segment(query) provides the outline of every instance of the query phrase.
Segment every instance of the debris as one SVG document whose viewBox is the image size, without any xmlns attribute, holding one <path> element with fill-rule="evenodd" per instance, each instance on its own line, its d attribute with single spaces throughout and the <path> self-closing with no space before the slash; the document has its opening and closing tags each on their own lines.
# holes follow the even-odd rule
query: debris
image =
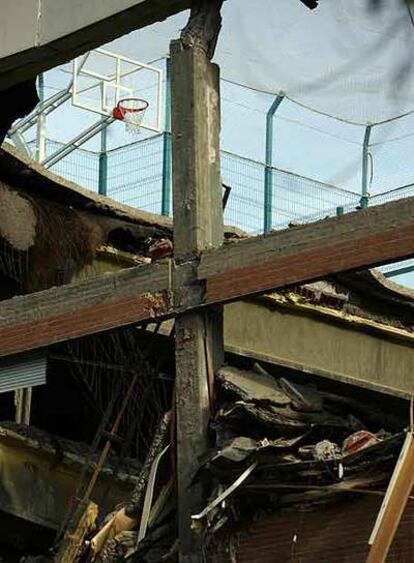
<svg viewBox="0 0 414 563">
<path fill-rule="evenodd" d="M 130 518 L 126 513 L 124 508 L 117 512 L 93 538 L 90 542 L 91 549 L 95 557 L 102 551 L 102 549 L 108 540 L 112 539 L 122 532 L 129 531 L 136 527 L 138 521 L 134 518 Z"/>
<path fill-rule="evenodd" d="M 314 448 L 313 454 L 315 460 L 321 461 L 331 459 L 338 459 L 342 457 L 341 451 L 338 445 L 328 440 L 324 440 L 317 443 Z"/>
<path fill-rule="evenodd" d="M 365 428 L 359 417 L 378 422 L 386 419 L 387 412 L 372 416 L 376 406 L 321 390 L 314 386 L 299 384 L 284 373 L 282 377 L 276 377 L 265 371 L 258 363 L 250 370 L 243 370 L 233 367 L 220 368 L 217 378 L 217 411 L 211 427 L 216 433 L 215 448 L 197 477 L 205 483 L 209 476 L 213 501 L 201 512 L 193 517 L 194 524 L 198 529 L 204 516 L 208 521 L 203 527 L 209 537 L 217 533 L 224 534 L 235 527 L 244 526 L 265 514 L 274 513 L 282 509 L 311 510 L 324 504 L 331 503 L 345 494 L 382 494 L 392 471 L 404 434 L 375 433 L 376 428 Z M 361 441 L 366 447 L 342 449 L 341 444 L 352 444 Z M 250 479 L 245 483 L 246 470 Z"/>
<path fill-rule="evenodd" d="M 123 560 L 131 549 L 133 549 L 136 543 L 137 535 L 137 531 L 123 531 L 107 542 L 103 551 L 96 560 L 99 563 L 116 563 Z"/>
<path fill-rule="evenodd" d="M 242 371 L 233 367 L 225 367 L 219 370 L 218 377 L 222 384 L 223 389 L 233 393 L 245 401 L 259 402 L 261 401 L 280 406 L 289 404 L 291 400 L 287 394 L 278 386 L 274 378 L 265 373 L 256 373 L 252 371 Z"/>
<path fill-rule="evenodd" d="M 168 435 L 171 418 L 171 412 L 168 412 L 163 416 L 155 433 L 150 447 L 147 456 L 146 460 L 143 466 L 130 501 L 127 507 L 127 514 L 131 517 L 140 513 L 145 492 L 151 469 L 154 461 L 161 451 L 166 447 L 169 437 Z"/>
<path fill-rule="evenodd" d="M 137 541 L 139 542 L 143 540 L 146 534 L 152 503 L 154 493 L 154 489 L 157 476 L 157 473 L 161 459 L 165 453 L 169 450 L 170 445 L 168 444 L 156 457 L 152 464 L 148 480 L 144 501 Z"/>
<path fill-rule="evenodd" d="M 54 559 L 54 563 L 73 563 L 82 553 L 85 549 L 85 538 L 90 534 L 94 527 L 98 514 L 98 506 L 90 501 L 78 522 L 76 529 L 65 535 L 62 542 L 58 553 Z"/>
<path fill-rule="evenodd" d="M 257 466 L 258 464 L 257 462 L 253 462 L 247 469 L 224 491 L 216 498 L 200 513 L 192 516 L 192 520 L 200 520 L 204 518 L 212 509 L 219 505 L 228 497 L 247 479 Z"/>
<path fill-rule="evenodd" d="M 282 377 L 280 380 L 280 385 L 292 399 L 292 405 L 294 409 L 311 412 L 320 412 L 322 408 L 323 399 L 317 392 L 308 387 L 296 384 Z"/>
<path fill-rule="evenodd" d="M 167 238 L 162 238 L 154 243 L 149 247 L 147 251 L 147 255 L 154 260 L 158 260 L 167 257 L 172 256 L 173 250 L 173 244 L 171 240 Z"/>
<path fill-rule="evenodd" d="M 361 431 L 356 432 L 343 441 L 343 452 L 351 454 L 359 450 L 375 444 L 381 441 L 378 436 L 368 431 L 364 430 L 359 430 Z"/>
<path fill-rule="evenodd" d="M 235 438 L 219 451 L 213 459 L 213 461 L 219 457 L 223 457 L 232 461 L 238 462 L 242 461 L 258 449 L 258 442 L 252 438 L 240 436 Z"/>
</svg>

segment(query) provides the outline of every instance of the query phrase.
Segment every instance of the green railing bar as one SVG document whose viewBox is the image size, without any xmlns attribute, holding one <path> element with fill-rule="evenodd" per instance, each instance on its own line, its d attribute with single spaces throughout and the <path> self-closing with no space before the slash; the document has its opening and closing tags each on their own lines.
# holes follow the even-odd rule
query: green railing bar
<svg viewBox="0 0 414 563">
<path fill-rule="evenodd" d="M 107 185 L 108 165 L 107 142 L 107 127 L 104 127 L 101 132 L 101 149 L 99 155 L 99 160 L 98 183 L 98 190 L 99 194 L 106 196 L 107 194 Z"/>
<path fill-rule="evenodd" d="M 272 210 L 273 188 L 272 176 L 273 160 L 273 118 L 277 110 L 285 96 L 281 94 L 276 97 L 267 113 L 266 120 L 266 143 L 265 166 L 264 193 L 264 232 L 268 232 L 272 230 Z"/>
</svg>

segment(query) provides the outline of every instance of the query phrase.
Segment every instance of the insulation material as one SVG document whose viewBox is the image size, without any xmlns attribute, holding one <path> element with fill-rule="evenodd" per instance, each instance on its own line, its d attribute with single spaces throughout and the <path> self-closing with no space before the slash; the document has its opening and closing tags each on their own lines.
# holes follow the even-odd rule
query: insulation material
<svg viewBox="0 0 414 563">
<path fill-rule="evenodd" d="M 0 235 L 12 246 L 19 251 L 26 251 L 34 245 L 36 235 L 37 219 L 34 209 L 28 200 L 16 191 L 12 191 L 7 185 L 0 181 Z"/>
</svg>

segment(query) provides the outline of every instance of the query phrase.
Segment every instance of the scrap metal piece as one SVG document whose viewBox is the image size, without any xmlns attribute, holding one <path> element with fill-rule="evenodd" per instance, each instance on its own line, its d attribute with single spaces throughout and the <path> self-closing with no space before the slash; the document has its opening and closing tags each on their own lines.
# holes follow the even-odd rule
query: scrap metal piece
<svg viewBox="0 0 414 563">
<path fill-rule="evenodd" d="M 170 445 L 168 444 L 156 457 L 152 465 L 149 477 L 146 491 L 145 495 L 143 508 L 137 541 L 137 546 L 140 541 L 144 539 L 147 529 L 150 516 L 153 497 L 155 484 L 159 465 L 160 462 L 165 453 L 169 450 Z"/>
<path fill-rule="evenodd" d="M 229 496 L 245 481 L 258 465 L 258 461 L 255 461 L 224 491 L 214 500 L 200 513 L 192 516 L 192 520 L 200 520 L 204 518 L 207 514 L 222 502 Z"/>
<path fill-rule="evenodd" d="M 147 252 L 147 256 L 154 260 L 158 260 L 167 257 L 171 257 L 173 250 L 173 244 L 171 240 L 167 238 L 162 238 L 151 244 Z"/>
</svg>

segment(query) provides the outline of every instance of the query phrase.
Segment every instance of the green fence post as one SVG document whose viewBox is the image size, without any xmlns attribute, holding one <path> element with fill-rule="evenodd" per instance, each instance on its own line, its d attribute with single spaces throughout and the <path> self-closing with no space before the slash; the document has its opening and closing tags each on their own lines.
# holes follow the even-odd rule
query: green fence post
<svg viewBox="0 0 414 563">
<path fill-rule="evenodd" d="M 264 233 L 271 231 L 272 227 L 272 209 L 273 189 L 272 174 L 273 152 L 273 118 L 279 106 L 284 99 L 284 95 L 280 94 L 275 99 L 267 113 L 266 120 L 266 145 L 265 168 L 264 195 Z"/>
<path fill-rule="evenodd" d="M 106 196 L 107 194 L 107 172 L 108 166 L 107 143 L 107 127 L 104 127 L 101 132 L 101 144 L 99 158 L 99 167 L 98 190 L 99 194 Z"/>
<path fill-rule="evenodd" d="M 162 186 L 162 197 L 161 214 L 168 217 L 171 213 L 171 193 L 172 173 L 171 150 L 171 72 L 170 59 L 166 58 L 166 75 L 165 98 L 165 118 L 163 141 L 163 163 Z"/>
<path fill-rule="evenodd" d="M 360 207 L 364 208 L 368 207 L 369 197 L 369 193 L 368 189 L 370 185 L 368 167 L 369 169 L 369 143 L 372 125 L 368 125 L 365 130 L 364 140 L 363 144 L 362 167 L 361 190 Z"/>
</svg>

